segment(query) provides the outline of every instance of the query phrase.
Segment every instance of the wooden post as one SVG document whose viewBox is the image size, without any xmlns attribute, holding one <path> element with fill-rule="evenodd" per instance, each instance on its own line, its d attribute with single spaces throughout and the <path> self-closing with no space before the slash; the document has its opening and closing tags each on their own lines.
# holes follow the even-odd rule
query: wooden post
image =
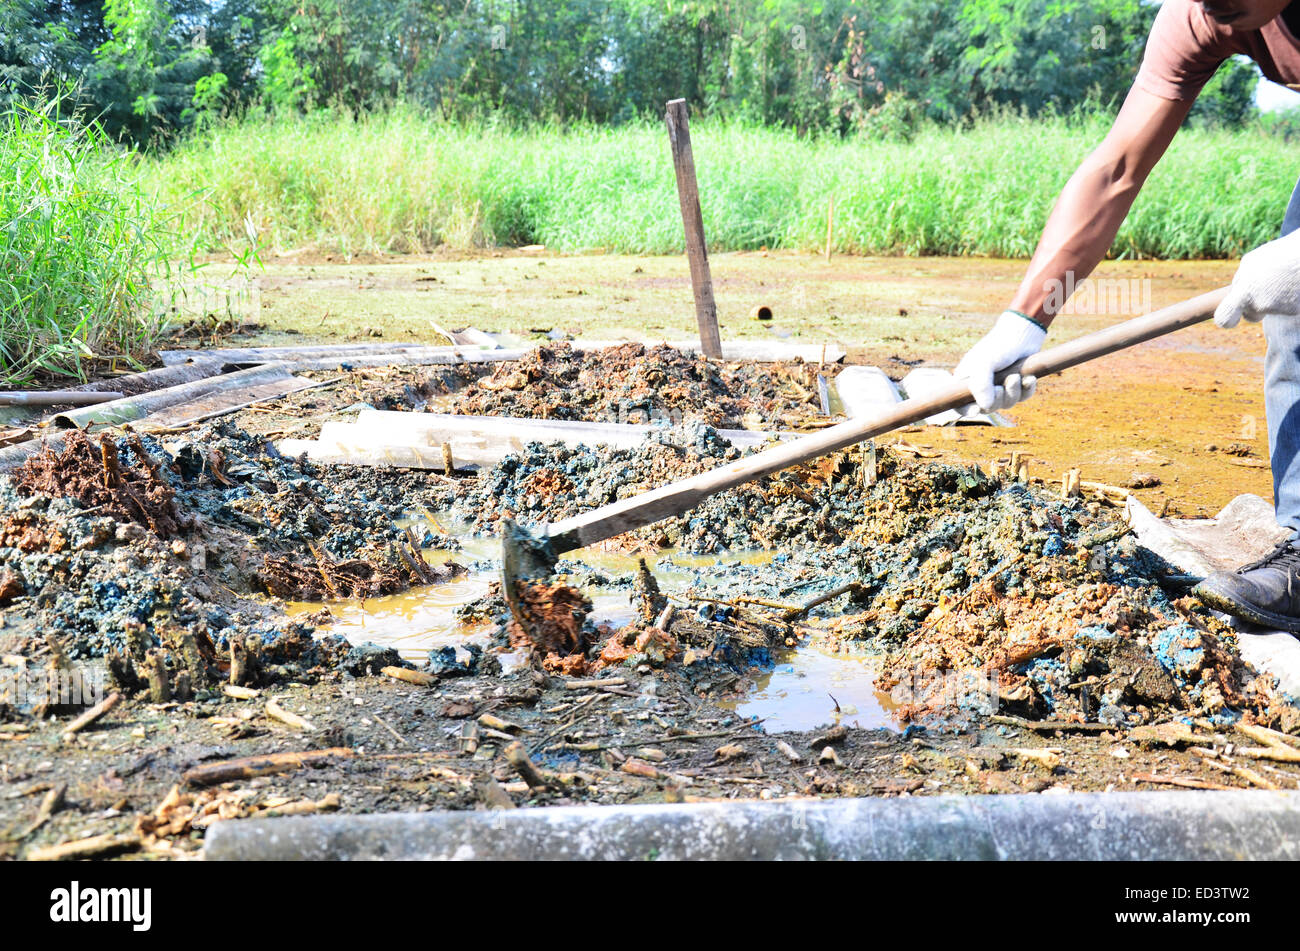
<svg viewBox="0 0 1300 951">
<path fill-rule="evenodd" d="M 827 222 L 826 239 L 824 253 L 825 260 L 829 262 L 832 254 L 833 240 L 834 218 L 835 200 L 832 194 L 829 199 L 827 217 Z"/>
<path fill-rule="evenodd" d="M 704 234 L 698 189 L 689 132 L 687 104 L 683 98 L 667 102 L 666 117 L 684 227 L 702 351 L 708 357 L 721 359 L 722 351 Z"/>
</svg>

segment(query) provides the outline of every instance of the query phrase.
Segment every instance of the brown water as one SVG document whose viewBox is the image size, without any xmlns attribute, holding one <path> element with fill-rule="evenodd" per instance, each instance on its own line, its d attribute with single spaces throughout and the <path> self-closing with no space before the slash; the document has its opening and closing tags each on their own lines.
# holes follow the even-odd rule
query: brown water
<svg viewBox="0 0 1300 951">
<path fill-rule="evenodd" d="M 767 731 L 804 730 L 840 722 L 867 728 L 893 726 L 888 711 L 894 707 L 888 695 L 876 691 L 869 661 L 865 657 L 837 654 L 809 644 L 780 655 L 773 670 L 758 674 L 752 694 L 720 704 L 744 717 L 763 719 Z M 491 624 L 466 624 L 457 617 L 457 610 L 483 596 L 499 575 L 495 569 L 471 572 L 449 583 L 413 588 L 393 596 L 323 602 L 336 620 L 326 629 L 356 645 L 367 642 L 394 647 L 404 659 L 423 665 L 431 648 L 472 644 L 487 646 Z M 692 573 L 658 570 L 653 563 L 667 557 L 678 568 L 701 569 L 728 564 L 767 565 L 774 555 L 769 552 L 743 552 L 720 555 L 699 555 L 668 549 L 646 558 L 665 594 L 676 594 L 693 579 Z M 593 601 L 592 621 L 619 626 L 628 623 L 636 616 L 631 592 L 592 588 L 585 591 Z M 468 563 L 498 558 L 501 549 L 499 539 L 461 533 L 461 550 L 429 550 L 424 555 L 431 564 L 452 561 Z M 638 569 L 638 556 L 587 548 L 565 556 L 609 575 L 630 575 Z M 292 616 L 314 613 L 323 606 L 318 602 L 285 602 L 284 609 Z M 501 661 L 507 669 L 515 658 L 503 654 Z M 454 531 L 445 518 L 439 522 Z"/>
<path fill-rule="evenodd" d="M 395 647 L 405 659 L 422 663 L 430 648 L 470 641 L 483 635 L 482 625 L 465 625 L 456 615 L 457 610 L 483 596 L 499 577 L 498 571 L 473 571 L 449 583 L 413 588 L 395 595 L 360 600 L 349 599 L 320 602 L 285 602 L 285 611 L 292 616 L 309 614 L 327 606 L 335 619 L 329 630 L 355 643 L 369 642 Z M 434 565 L 456 560 L 465 564 L 499 557 L 500 541 L 494 537 L 460 534 L 461 550 L 426 550 L 425 559 Z M 597 623 L 627 624 L 636 614 L 630 591 L 610 591 L 601 587 L 584 591 L 593 600 L 592 620 Z M 681 568 L 705 568 L 726 563 L 765 564 L 772 560 L 769 552 L 730 553 L 725 556 L 703 556 L 666 549 L 647 559 L 648 565 L 666 556 Z M 565 556 L 609 575 L 629 575 L 636 572 L 640 557 L 591 548 Z M 653 569 L 664 591 L 671 593 L 682 586 L 684 575 Z M 456 531 L 449 519 L 440 518 L 439 523 Z"/>
<path fill-rule="evenodd" d="M 394 595 L 365 599 L 328 600 L 323 602 L 284 602 L 284 610 L 291 616 L 310 614 L 326 606 L 335 619 L 327 631 L 343 636 L 353 644 L 370 643 L 394 647 L 404 659 L 422 664 L 430 648 L 487 640 L 485 625 L 467 625 L 456 616 L 457 610 L 486 594 L 496 575 L 486 572 L 473 572 L 447 583 L 412 588 Z M 425 559 L 434 565 L 451 561 L 467 562 L 499 556 L 500 543 L 493 539 L 464 535 L 461 550 L 433 550 L 425 552 Z"/>
<path fill-rule="evenodd" d="M 760 718 L 769 732 L 785 730 L 811 730 L 819 727 L 840 724 L 865 728 L 898 728 L 889 713 L 898 706 L 889 694 L 876 689 L 870 658 L 833 652 L 816 644 L 808 644 L 777 657 L 774 669 L 757 676 L 754 690 L 746 696 L 718 704 L 747 719 Z"/>
</svg>

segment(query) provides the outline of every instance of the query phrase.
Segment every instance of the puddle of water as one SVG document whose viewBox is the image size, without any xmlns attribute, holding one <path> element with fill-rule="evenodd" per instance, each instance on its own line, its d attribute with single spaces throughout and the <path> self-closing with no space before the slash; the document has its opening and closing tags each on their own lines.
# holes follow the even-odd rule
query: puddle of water
<svg viewBox="0 0 1300 951">
<path fill-rule="evenodd" d="M 487 592 L 490 578 L 486 576 L 471 576 L 448 583 L 416 588 L 397 594 L 363 600 L 331 601 L 322 603 L 288 602 L 283 606 L 290 616 L 314 613 L 325 605 L 336 619 L 323 630 L 328 633 L 342 635 L 353 645 L 369 642 L 395 648 L 404 659 L 423 664 L 431 647 L 466 643 L 482 632 L 479 626 L 466 625 L 456 617 L 456 610 Z"/>
<path fill-rule="evenodd" d="M 887 694 L 875 690 L 872 668 L 864 657 L 830 653 L 810 644 L 781 654 L 773 670 L 758 675 L 753 693 L 720 704 L 746 718 L 760 717 L 768 731 L 807 730 L 841 722 L 866 728 L 896 728 L 888 713 L 895 705 Z M 306 615 L 328 606 L 335 619 L 325 630 L 345 637 L 354 645 L 368 642 L 394 647 L 403 658 L 422 665 L 430 648 L 476 642 L 486 644 L 487 626 L 465 624 L 455 616 L 458 609 L 483 596 L 498 577 L 496 569 L 477 570 L 448 583 L 410 589 L 399 594 L 362 600 L 284 603 L 290 616 Z M 697 555 L 669 549 L 645 556 L 665 593 L 676 593 L 692 583 L 694 570 L 734 564 L 761 566 L 773 561 L 773 552 L 732 552 L 716 555 Z M 494 537 L 471 535 L 464 527 L 438 515 L 439 526 L 459 537 L 460 550 L 426 550 L 425 559 L 435 564 L 456 560 L 464 564 L 497 560 L 501 543 Z M 629 590 L 592 589 L 586 592 L 593 602 L 592 621 L 619 626 L 630 622 L 637 612 Z M 606 574 L 627 575 L 637 570 L 638 556 L 587 548 L 565 556 Z M 673 567 L 657 567 L 667 557 Z"/>
<path fill-rule="evenodd" d="M 644 558 L 648 566 L 660 581 L 672 584 L 674 575 L 657 564 L 665 559 L 669 559 L 674 567 L 681 569 L 696 569 L 735 564 L 753 566 L 769 565 L 775 557 L 775 552 L 762 551 L 728 552 L 720 554 L 707 555 L 684 552 L 673 548 L 661 549 L 647 555 L 635 555 L 596 548 L 589 548 L 566 554 L 564 559 L 578 561 L 592 568 L 611 574 L 633 574 L 637 571 L 639 559 Z"/>
<path fill-rule="evenodd" d="M 763 727 L 767 732 L 804 731 L 841 723 L 864 728 L 899 728 L 889 713 L 898 706 L 887 693 L 875 689 L 874 674 L 868 658 L 843 654 L 833 654 L 813 644 L 780 655 L 773 670 L 759 675 L 753 692 L 741 698 L 723 701 L 719 704 L 747 719 L 756 717 L 764 720 Z"/>
<path fill-rule="evenodd" d="M 478 625 L 465 625 L 455 616 L 458 609 L 484 595 L 492 582 L 498 579 L 496 571 L 476 571 L 444 584 L 413 588 L 395 595 L 358 600 L 329 600 L 322 602 L 286 602 L 283 607 L 290 616 L 311 614 L 327 606 L 335 618 L 327 632 L 346 637 L 353 645 L 368 642 L 396 648 L 404 659 L 423 663 L 430 648 L 465 642 L 478 631 Z M 426 560 L 434 565 L 456 560 L 463 564 L 496 559 L 500 553 L 500 542 L 493 537 L 459 535 L 460 550 L 429 550 L 424 553 Z M 592 621 L 620 626 L 630 622 L 636 614 L 630 598 L 630 591 L 588 590 L 593 602 Z M 571 554 L 570 558 L 609 574 L 630 574 L 637 569 L 637 557 L 616 553 L 587 550 Z M 674 563 L 684 567 L 706 567 L 727 561 L 760 564 L 771 558 L 767 553 L 749 553 L 730 556 L 688 556 L 668 551 L 654 554 L 653 561 L 672 554 Z M 657 569 L 656 574 L 666 591 L 684 586 L 688 578 Z M 440 524 L 454 532 L 445 520 Z"/>
<path fill-rule="evenodd" d="M 456 610 L 483 596 L 497 577 L 494 571 L 473 571 L 452 581 L 436 585 L 416 587 L 397 594 L 366 599 L 332 600 L 321 602 L 285 602 L 284 609 L 291 616 L 311 614 L 327 606 L 335 620 L 322 631 L 343 636 L 354 646 L 368 642 L 395 648 L 404 659 L 423 665 L 431 648 L 486 640 L 483 625 L 466 625 L 456 615 Z M 500 557 L 500 543 L 496 538 L 473 536 L 446 518 L 438 518 L 438 526 L 456 535 L 461 547 L 457 550 L 431 549 L 423 553 L 426 561 L 436 566 L 453 560 L 465 564 Z M 399 528 L 424 525 L 425 518 L 413 517 L 396 522 Z"/>
</svg>

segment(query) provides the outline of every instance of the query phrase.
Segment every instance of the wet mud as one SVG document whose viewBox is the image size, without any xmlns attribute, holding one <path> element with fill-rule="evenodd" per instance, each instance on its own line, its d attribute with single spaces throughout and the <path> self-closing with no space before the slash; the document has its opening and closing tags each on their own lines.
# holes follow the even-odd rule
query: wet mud
<svg viewBox="0 0 1300 951">
<path fill-rule="evenodd" d="M 705 423 L 716 428 L 770 429 L 796 426 L 820 415 L 817 373 L 833 376 L 834 368 L 796 362 L 767 364 L 723 363 L 661 345 L 649 347 L 634 342 L 597 351 L 577 351 L 567 342 L 541 346 L 520 361 L 498 364 L 491 374 L 468 385 L 451 403 L 452 411 L 461 414 L 630 423 L 661 421 Z"/>
<path fill-rule="evenodd" d="M 608 383 L 571 418 L 605 418 L 634 404 L 649 417 L 694 420 L 658 428 L 633 450 L 532 445 L 478 475 L 318 466 L 276 453 L 273 438 L 364 405 L 417 412 L 451 401 L 457 411 L 547 415 L 593 366 L 556 347 L 530 370 L 508 364 L 454 379 L 424 371 L 353 371 L 269 414 L 249 410 L 175 434 L 78 436 L 0 481 L 0 650 L 8 686 L 74 667 L 125 700 L 102 720 L 65 738 L 62 731 L 85 704 L 57 713 L 10 689 L 0 701 L 0 742 L 3 746 L 0 855 L 17 856 L 94 831 L 134 836 L 125 854 L 190 855 L 211 821 L 266 814 L 729 798 L 1146 788 L 1155 783 L 1297 787 L 1283 757 L 1241 770 L 1224 757 L 1241 730 L 1300 731 L 1294 708 L 1238 656 L 1234 632 L 1186 595 L 1189 581 L 1135 542 L 1114 507 L 984 464 L 928 460 L 894 446 L 858 447 L 717 495 L 690 513 L 562 559 L 555 574 L 524 586 L 522 617 L 513 617 L 500 593 L 492 535 L 501 519 L 550 522 L 740 458 L 716 427 L 810 413 L 803 368 L 716 367 L 691 356 L 621 348 L 603 365 Z M 295 749 L 321 755 L 267 774 L 234 765 L 213 793 L 194 778 L 204 766 Z M 29 829 L 39 796 L 63 785 L 66 807 Z M 503 750 L 517 740 L 546 782 L 538 786 Z M 512 372 L 540 374 L 525 387 L 506 386 Z"/>
</svg>

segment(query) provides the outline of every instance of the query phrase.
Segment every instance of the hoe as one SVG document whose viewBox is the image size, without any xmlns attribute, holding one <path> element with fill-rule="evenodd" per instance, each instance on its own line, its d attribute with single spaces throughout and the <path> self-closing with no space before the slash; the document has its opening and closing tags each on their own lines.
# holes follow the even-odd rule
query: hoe
<svg viewBox="0 0 1300 951">
<path fill-rule="evenodd" d="M 960 410 L 971 403 L 971 395 L 966 385 L 958 383 L 924 398 L 907 399 L 877 416 L 850 420 L 813 434 L 780 444 L 737 461 L 558 522 L 541 526 L 533 533 L 508 520 L 503 525 L 503 592 L 516 620 L 523 624 L 519 587 L 525 579 L 549 576 L 561 555 L 673 516 L 684 515 L 705 499 L 717 493 L 873 438 L 948 410 Z M 1043 378 L 1209 319 L 1228 289 L 1223 288 L 1093 333 L 1038 353 L 1022 362 L 1021 373 Z"/>
</svg>

